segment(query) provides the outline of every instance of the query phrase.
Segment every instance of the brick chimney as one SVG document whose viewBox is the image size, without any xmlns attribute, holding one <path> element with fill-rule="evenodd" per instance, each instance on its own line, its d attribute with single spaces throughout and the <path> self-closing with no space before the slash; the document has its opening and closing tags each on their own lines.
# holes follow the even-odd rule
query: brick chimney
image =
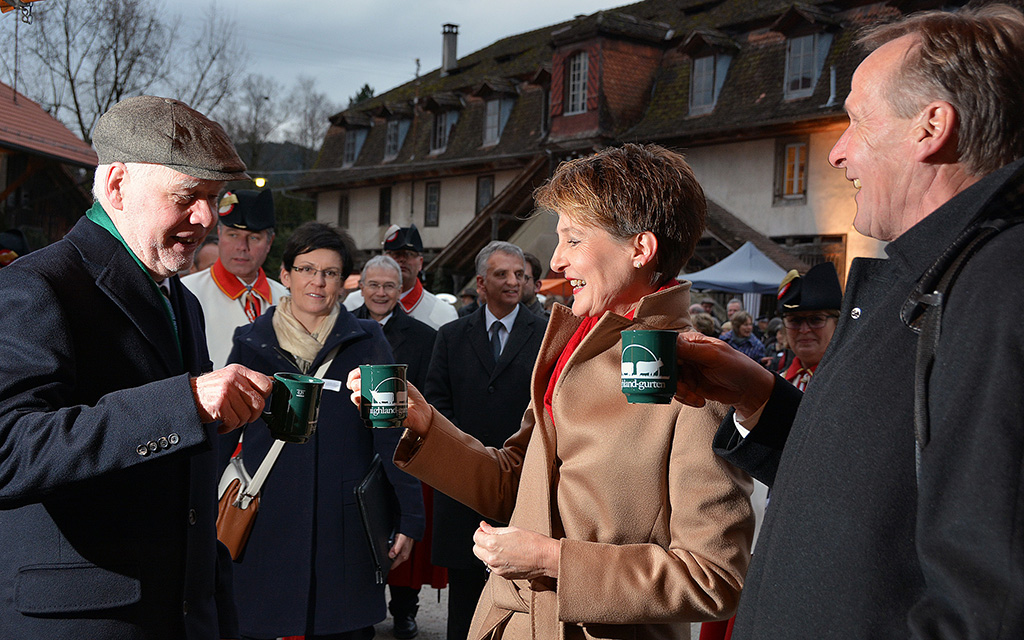
<svg viewBox="0 0 1024 640">
<path fill-rule="evenodd" d="M 443 25 L 443 38 L 442 57 L 441 76 L 444 77 L 457 68 L 457 47 L 458 25 L 448 23 Z"/>
</svg>

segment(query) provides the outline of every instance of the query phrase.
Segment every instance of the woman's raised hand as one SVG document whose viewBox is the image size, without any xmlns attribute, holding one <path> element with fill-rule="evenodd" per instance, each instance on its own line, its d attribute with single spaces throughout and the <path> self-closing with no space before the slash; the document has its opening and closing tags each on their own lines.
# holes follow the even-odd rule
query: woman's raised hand
<svg viewBox="0 0 1024 640">
<path fill-rule="evenodd" d="M 432 412 L 432 408 L 415 386 L 407 383 L 408 401 L 408 414 L 402 425 L 421 437 L 425 437 L 429 429 Z M 357 367 L 348 374 L 346 385 L 352 393 L 350 399 L 359 408 L 361 401 L 361 384 L 360 369 Z"/>
</svg>

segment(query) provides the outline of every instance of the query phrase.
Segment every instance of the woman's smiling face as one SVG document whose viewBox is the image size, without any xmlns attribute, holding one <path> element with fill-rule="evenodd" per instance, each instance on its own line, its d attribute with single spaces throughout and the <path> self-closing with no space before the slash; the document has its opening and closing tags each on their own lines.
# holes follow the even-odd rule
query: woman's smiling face
<svg viewBox="0 0 1024 640">
<path fill-rule="evenodd" d="M 558 244 L 551 258 L 551 268 L 569 280 L 573 288 L 572 312 L 579 317 L 599 316 L 608 310 L 623 315 L 643 296 L 655 289 L 647 280 L 646 273 L 635 267 L 635 248 L 631 240 L 620 240 L 599 227 L 582 224 L 565 214 L 559 213 L 557 226 Z"/>
</svg>

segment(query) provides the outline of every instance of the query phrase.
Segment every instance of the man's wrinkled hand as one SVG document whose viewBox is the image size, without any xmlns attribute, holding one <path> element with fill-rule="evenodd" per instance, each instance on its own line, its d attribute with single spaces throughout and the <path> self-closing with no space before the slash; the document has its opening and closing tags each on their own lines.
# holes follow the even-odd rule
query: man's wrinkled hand
<svg viewBox="0 0 1024 640">
<path fill-rule="evenodd" d="M 700 407 L 710 400 L 733 406 L 741 416 L 751 415 L 767 401 L 771 394 L 775 381 L 774 376 L 754 360 L 722 341 L 696 332 L 688 332 L 679 334 L 677 342 L 678 378 L 675 398 L 684 404 Z"/>
<path fill-rule="evenodd" d="M 225 433 L 256 420 L 261 414 L 265 404 L 265 399 L 272 391 L 272 378 L 237 364 L 231 364 L 221 369 L 190 379 L 194 398 L 202 423 L 220 422 L 218 429 L 220 433 Z"/>
</svg>

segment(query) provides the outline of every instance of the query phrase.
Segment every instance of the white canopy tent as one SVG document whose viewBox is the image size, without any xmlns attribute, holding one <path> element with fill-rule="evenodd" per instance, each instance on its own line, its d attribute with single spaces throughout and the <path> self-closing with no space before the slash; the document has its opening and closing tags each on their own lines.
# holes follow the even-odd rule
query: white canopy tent
<svg viewBox="0 0 1024 640">
<path fill-rule="evenodd" d="M 718 291 L 743 294 L 744 308 L 756 318 L 760 312 L 760 295 L 765 294 L 771 295 L 775 294 L 786 272 L 748 241 L 729 256 L 708 268 L 690 274 L 680 273 L 678 279 L 690 281 L 693 289 Z"/>
</svg>

